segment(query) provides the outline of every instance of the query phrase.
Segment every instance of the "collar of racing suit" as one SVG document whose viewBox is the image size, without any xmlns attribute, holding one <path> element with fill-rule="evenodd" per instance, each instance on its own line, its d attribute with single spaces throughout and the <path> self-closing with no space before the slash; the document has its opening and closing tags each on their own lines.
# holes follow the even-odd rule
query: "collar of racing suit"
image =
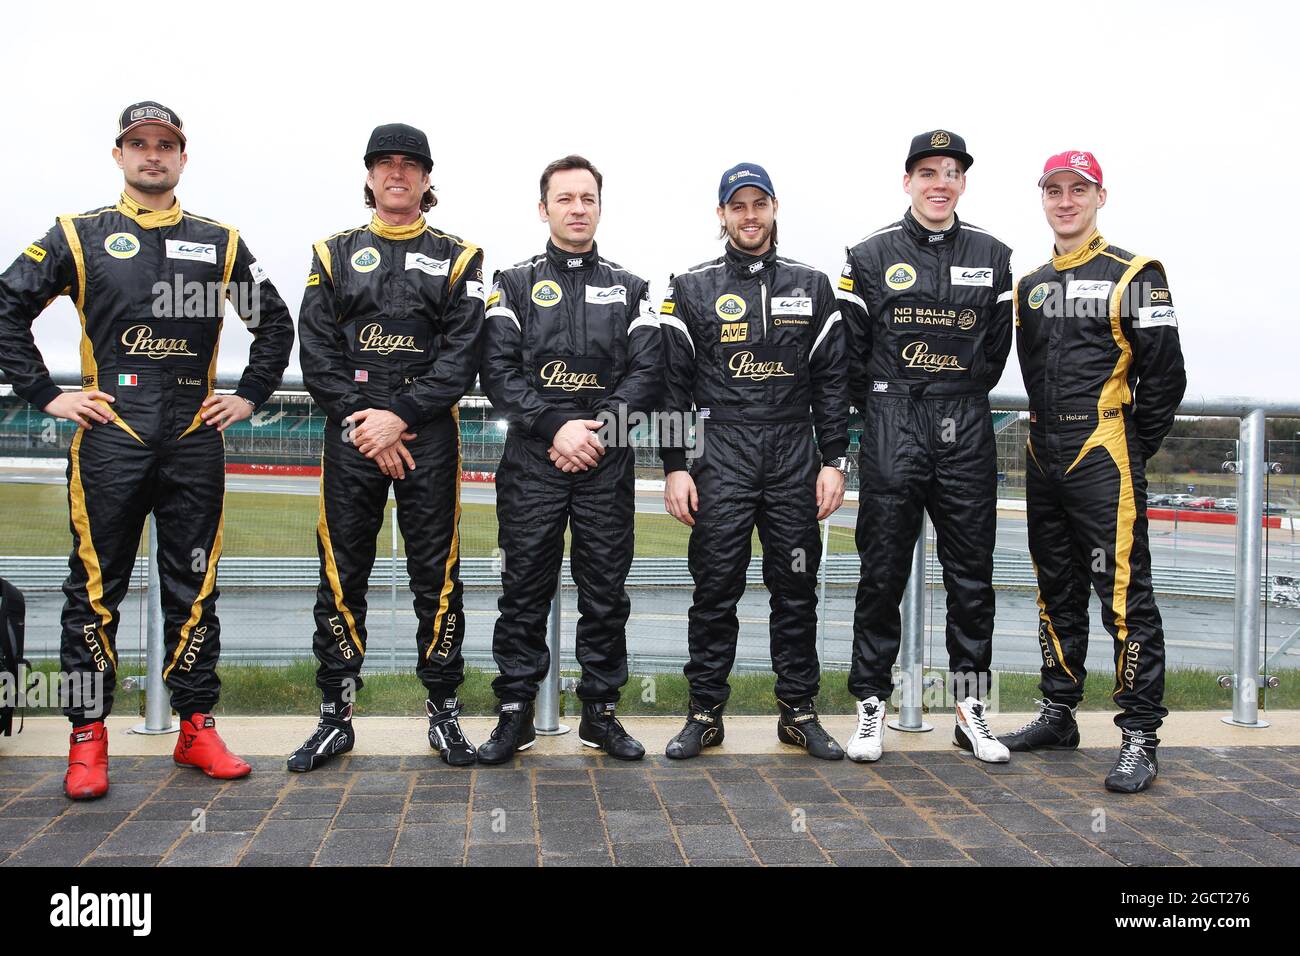
<svg viewBox="0 0 1300 956">
<path fill-rule="evenodd" d="M 947 230 L 937 231 L 931 230 L 917 221 L 910 207 L 905 213 L 902 220 L 904 231 L 917 242 L 927 247 L 948 242 L 955 238 L 960 231 L 961 225 L 959 218 L 954 212 L 953 224 Z"/>
<path fill-rule="evenodd" d="M 774 244 L 767 252 L 760 256 L 751 255 L 735 247 L 732 243 L 727 242 L 724 257 L 728 266 L 735 272 L 743 277 L 752 277 L 770 268 L 776 257 L 776 248 Z"/>
<path fill-rule="evenodd" d="M 1065 255 L 1057 255 L 1054 245 L 1052 263 L 1054 268 L 1059 272 L 1067 271 L 1079 267 L 1092 259 L 1108 245 L 1097 229 L 1094 229 L 1088 240 L 1072 252 Z"/>
<path fill-rule="evenodd" d="M 594 241 L 591 249 L 586 252 L 580 253 L 568 252 L 557 247 L 549 238 L 546 245 L 546 255 L 550 262 L 561 270 L 567 271 L 588 269 L 594 267 L 598 261 L 598 252 Z"/>
<path fill-rule="evenodd" d="M 166 226 L 174 225 L 182 219 L 182 212 L 178 200 L 174 201 L 172 206 L 166 210 L 156 211 L 140 205 L 123 192 L 120 196 L 117 206 L 118 211 L 133 221 L 143 229 L 151 229 Z"/>
<path fill-rule="evenodd" d="M 369 231 L 382 238 L 397 241 L 412 239 L 422 234 L 428 226 L 422 216 L 413 223 L 399 226 L 387 224 L 375 212 L 369 225 Z"/>
</svg>

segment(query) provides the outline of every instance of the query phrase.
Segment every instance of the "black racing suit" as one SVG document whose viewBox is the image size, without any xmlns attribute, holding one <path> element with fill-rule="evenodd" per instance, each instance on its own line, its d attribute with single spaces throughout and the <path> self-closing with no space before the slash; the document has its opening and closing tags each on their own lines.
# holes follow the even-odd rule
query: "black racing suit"
<svg viewBox="0 0 1300 956">
<path fill-rule="evenodd" d="M 62 621 L 61 667 L 68 673 L 103 672 L 106 715 L 111 708 L 117 668 L 116 638 L 119 605 L 128 588 L 146 514 L 156 518 L 165 648 L 164 676 L 174 709 L 183 717 L 213 709 L 221 686 L 215 670 L 220 648 L 216 576 L 222 544 L 224 453 L 222 434 L 200 420 L 200 405 L 213 391 L 225 301 L 229 300 L 255 337 L 236 394 L 259 406 L 278 387 L 292 348 L 293 326 L 290 312 L 234 228 L 181 210 L 149 211 L 123 195 L 117 204 L 79 215 L 60 216 L 46 236 L 30 245 L 0 278 L 0 360 L 17 394 L 41 409 L 59 395 L 30 333 L 33 320 L 55 296 L 65 293 L 74 300 L 81 320 L 82 386 L 114 395 L 115 422 L 77 430 L 69 453 L 68 480 L 72 549 Z M 63 711 L 76 723 L 87 722 L 88 703 L 72 700 Z"/>
<path fill-rule="evenodd" d="M 946 231 L 934 232 L 919 224 L 909 209 L 902 220 L 867 237 L 849 250 L 838 292 L 850 339 L 850 397 L 864 418 L 856 539 L 862 567 L 855 608 L 853 657 L 848 686 L 854 697 L 888 699 L 893 692 L 892 670 L 900 648 L 899 604 L 909 577 L 913 550 L 926 511 L 933 523 L 947 597 L 946 639 L 951 685 L 959 697 L 987 695 L 995 605 L 992 577 L 996 524 L 997 456 L 988 395 L 999 379 L 1011 347 L 1012 319 L 1010 249 L 990 234 L 955 219 Z"/>
<path fill-rule="evenodd" d="M 794 706 L 811 700 L 818 693 L 820 673 L 816 649 L 816 583 L 821 554 L 815 483 L 820 466 L 842 457 L 847 449 L 847 370 L 843 329 L 833 288 L 823 273 L 770 251 L 757 259 L 728 246 L 725 255 L 672 278 L 660 316 L 667 372 L 666 411 L 680 422 L 697 408 L 696 458 L 691 468 L 700 506 L 689 539 L 689 564 L 696 588 L 689 616 L 689 662 L 685 668 L 693 703 L 710 707 L 726 702 L 738 635 L 737 603 L 744 592 L 755 524 L 763 547 L 763 576 L 770 593 L 770 646 L 778 697 Z M 665 475 L 686 468 L 686 450 L 666 446 L 662 451 Z"/>
<path fill-rule="evenodd" d="M 1096 232 L 1079 250 L 1052 260 L 1018 282 L 1016 299 L 1018 355 L 1030 404 L 1030 437 L 1026 447 L 1026 482 L 1029 546 L 1038 577 L 1039 641 L 1043 657 L 1040 688 L 1051 701 L 1075 707 L 1083 697 L 1089 621 L 1089 583 L 1101 599 L 1103 624 L 1114 639 L 1116 723 L 1126 729 L 1153 732 L 1163 720 L 1164 640 L 1161 617 L 1154 598 L 1147 527 L 1145 465 L 1168 433 L 1187 384 L 1173 303 L 1162 264 L 1110 245 Z"/>
<path fill-rule="evenodd" d="M 576 694 L 586 702 L 616 702 L 627 679 L 626 624 L 631 607 L 624 585 L 633 558 L 635 505 L 635 448 L 626 443 L 635 425 L 645 431 L 662 392 L 662 347 L 646 281 L 591 252 L 568 254 L 548 242 L 545 253 L 497 274 L 489 305 L 481 378 L 483 390 L 509 423 L 505 451 L 495 478 L 503 588 L 492 648 L 500 673 L 493 688 L 503 703 L 533 700 L 549 666 L 545 624 L 561 566 L 566 525 L 572 528 L 571 571 L 579 593 L 575 651 L 583 673 Z M 599 434 L 608 449 L 596 467 L 566 475 L 552 463 L 547 454 L 560 427 L 575 418 L 609 422 Z"/>
<path fill-rule="evenodd" d="M 408 226 L 390 226 L 374 215 L 370 223 L 317 242 L 300 313 L 300 361 L 306 387 L 328 416 L 323 453 L 317 543 L 322 568 L 314 612 L 318 686 L 327 700 L 341 699 L 347 686 L 359 690 L 366 643 L 367 589 L 390 486 L 394 489 L 416 619 L 417 673 L 433 701 L 453 696 L 463 679 L 462 645 L 465 627 L 459 565 L 459 534 L 461 461 L 458 402 L 473 384 L 479 361 L 485 297 L 481 249 L 419 221 Z M 352 443 L 348 416 L 367 407 L 396 413 L 417 436 L 405 444 L 417 466 L 398 481 L 389 478 Z"/>
</svg>

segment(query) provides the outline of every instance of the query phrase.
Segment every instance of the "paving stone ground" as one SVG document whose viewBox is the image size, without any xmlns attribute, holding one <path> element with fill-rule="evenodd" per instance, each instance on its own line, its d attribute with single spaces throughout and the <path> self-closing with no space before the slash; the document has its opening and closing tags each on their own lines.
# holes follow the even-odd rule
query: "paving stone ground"
<svg viewBox="0 0 1300 956">
<path fill-rule="evenodd" d="M 505 766 L 451 769 L 429 757 L 352 756 L 308 775 L 290 775 L 279 758 L 253 758 L 255 773 L 243 781 L 217 782 L 161 757 L 114 757 L 111 792 L 99 802 L 71 803 L 61 793 L 64 758 L 0 757 L 0 865 L 432 866 L 797 865 L 973 866 L 1300 865 L 1300 747 L 1161 748 L 1161 777 L 1152 792 L 1130 797 L 1106 793 L 1101 782 L 1115 755 L 1109 749 L 1017 756 L 1010 765 L 986 766 L 956 752 L 889 752 L 878 764 L 826 763 L 796 755 L 711 755 L 682 764 L 653 756 L 638 764 L 622 764 L 601 756 L 522 756 Z"/>
</svg>

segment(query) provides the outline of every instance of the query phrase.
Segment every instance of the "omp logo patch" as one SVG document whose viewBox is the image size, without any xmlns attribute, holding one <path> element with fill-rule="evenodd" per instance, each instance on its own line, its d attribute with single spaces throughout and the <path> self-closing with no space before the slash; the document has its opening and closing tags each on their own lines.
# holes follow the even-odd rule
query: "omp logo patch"
<svg viewBox="0 0 1300 956">
<path fill-rule="evenodd" d="M 366 247 L 353 254 L 350 261 L 352 268 L 359 273 L 369 273 L 378 267 L 381 262 L 380 253 L 373 247 Z"/>
<path fill-rule="evenodd" d="M 138 252 L 140 247 L 137 238 L 128 233 L 115 233 L 106 237 L 104 244 L 105 251 L 111 256 L 118 259 L 128 259 L 134 257 Z"/>
<path fill-rule="evenodd" d="M 543 308 L 552 308 L 560 302 L 563 296 L 558 284 L 551 280 L 542 280 L 534 284 L 531 294 L 532 301 Z"/>
<path fill-rule="evenodd" d="M 734 293 L 725 293 L 715 301 L 715 311 L 719 318 L 724 321 L 740 319 L 747 313 L 747 305 L 744 299 Z"/>
<path fill-rule="evenodd" d="M 723 343 L 732 343 L 746 341 L 748 334 L 748 322 L 722 323 L 720 341 Z"/>
<path fill-rule="evenodd" d="M 216 264 L 216 245 L 168 239 L 166 243 L 166 258 L 204 262 L 211 264 Z"/>
<path fill-rule="evenodd" d="M 1033 309 L 1039 309 L 1047 298 L 1049 290 L 1049 285 L 1045 282 L 1039 284 L 1032 290 L 1027 299 L 1029 307 Z"/>
<path fill-rule="evenodd" d="M 896 263 L 885 270 L 884 279 L 886 286 L 897 291 L 909 288 L 916 282 L 916 270 L 908 263 Z"/>
<path fill-rule="evenodd" d="M 436 260 L 422 254 L 407 252 L 405 259 L 405 269 L 409 271 L 413 269 L 423 272 L 431 276 L 445 276 L 449 274 L 450 266 L 450 259 Z"/>
<path fill-rule="evenodd" d="M 1169 289 L 1151 289 L 1149 293 L 1149 301 L 1153 304 L 1158 305 L 1171 303 L 1171 294 Z"/>
<path fill-rule="evenodd" d="M 47 254 L 45 250 L 35 244 L 31 244 L 24 250 L 24 254 L 38 263 L 42 262 Z"/>
</svg>

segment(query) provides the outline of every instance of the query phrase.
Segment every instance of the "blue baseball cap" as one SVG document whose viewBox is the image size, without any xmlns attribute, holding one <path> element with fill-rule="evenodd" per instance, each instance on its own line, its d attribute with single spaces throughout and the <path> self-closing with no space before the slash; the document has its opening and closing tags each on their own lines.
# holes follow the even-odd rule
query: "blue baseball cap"
<svg viewBox="0 0 1300 956">
<path fill-rule="evenodd" d="M 752 163 L 742 163 L 734 166 L 723 173 L 719 186 L 719 205 L 725 205 L 739 189 L 749 186 L 759 188 L 775 199 L 774 189 L 769 175 L 763 167 Z"/>
</svg>

